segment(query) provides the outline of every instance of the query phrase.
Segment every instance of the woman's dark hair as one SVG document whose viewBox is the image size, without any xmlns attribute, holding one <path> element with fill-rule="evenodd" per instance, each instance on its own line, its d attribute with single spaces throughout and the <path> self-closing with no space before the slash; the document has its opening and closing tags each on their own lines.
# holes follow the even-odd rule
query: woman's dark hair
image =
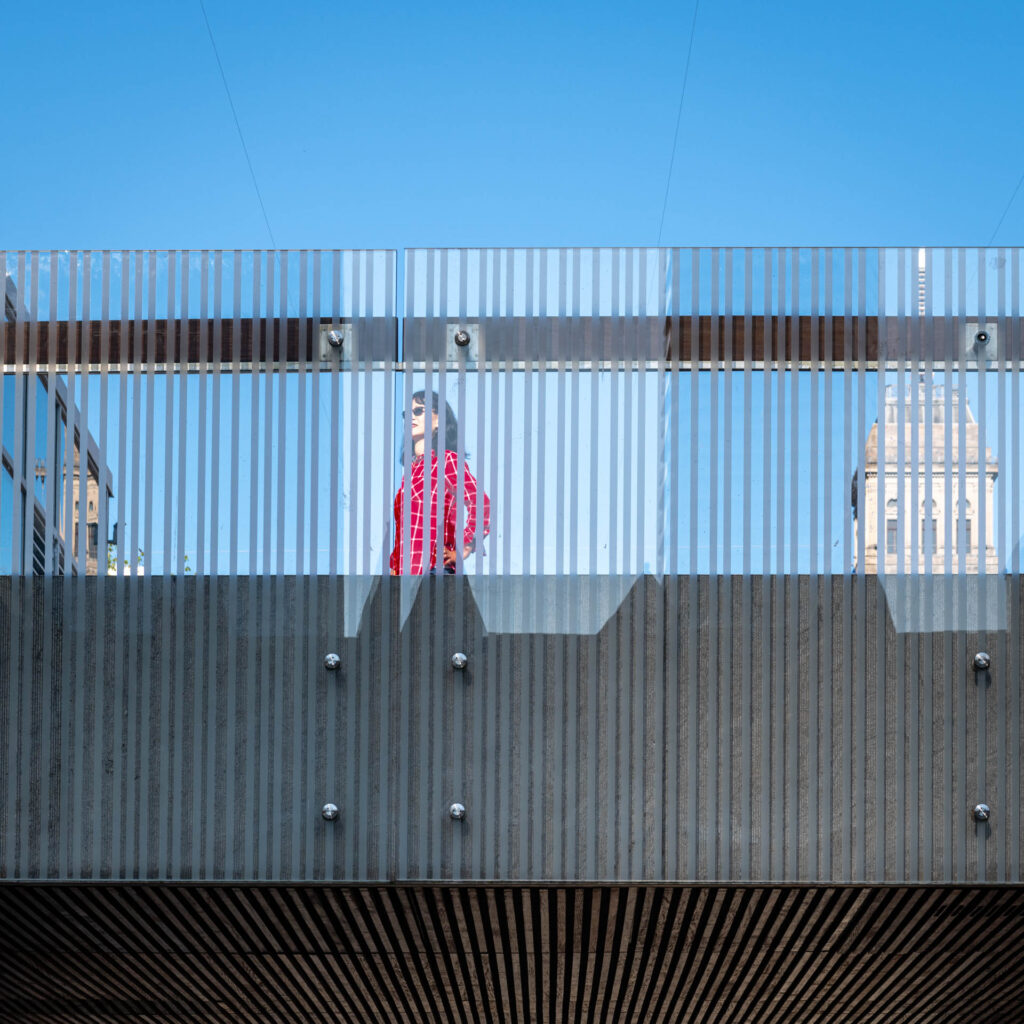
<svg viewBox="0 0 1024 1024">
<path fill-rule="evenodd" d="M 445 422 L 445 448 L 453 452 L 458 452 L 458 424 L 454 413 L 449 403 L 445 402 L 444 418 Z M 440 409 L 441 400 L 436 392 L 427 393 L 421 389 L 413 394 L 412 401 L 424 403 L 426 414 L 437 412 L 440 421 L 441 414 Z M 436 449 L 438 432 L 435 428 L 432 434 L 431 445 Z M 463 457 L 468 457 L 468 453 L 463 452 Z"/>
</svg>

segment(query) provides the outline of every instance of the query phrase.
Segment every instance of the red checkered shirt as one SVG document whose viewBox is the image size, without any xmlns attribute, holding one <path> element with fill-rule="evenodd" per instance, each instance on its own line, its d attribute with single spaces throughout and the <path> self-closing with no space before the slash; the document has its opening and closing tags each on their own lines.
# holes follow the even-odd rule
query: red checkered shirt
<svg viewBox="0 0 1024 1024">
<path fill-rule="evenodd" d="M 426 498 L 424 485 L 426 457 L 420 456 L 413 461 L 409 481 L 409 558 L 404 558 L 403 537 L 405 528 L 404 507 L 406 484 L 404 477 L 394 500 L 395 538 L 390 564 L 392 574 L 422 574 L 436 567 L 437 472 L 438 466 L 434 452 L 427 454 L 432 464 L 430 495 Z M 457 453 L 447 450 L 444 454 L 445 467 L 443 513 L 444 517 L 443 536 L 444 550 L 453 566 L 456 552 L 475 545 L 477 526 L 477 481 L 464 463 L 460 465 Z M 456 545 L 458 514 L 457 497 L 461 475 L 462 480 L 465 513 L 461 547 Z M 424 524 L 424 504 L 429 506 L 430 526 L 429 555 L 424 566 L 425 529 Z M 484 492 L 481 537 L 489 533 L 490 504 L 488 496 Z"/>
</svg>

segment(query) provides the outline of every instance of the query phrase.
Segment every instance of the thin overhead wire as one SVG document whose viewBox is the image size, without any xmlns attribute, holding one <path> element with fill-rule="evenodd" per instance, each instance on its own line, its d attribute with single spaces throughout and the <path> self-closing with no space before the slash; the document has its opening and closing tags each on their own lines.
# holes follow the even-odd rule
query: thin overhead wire
<svg viewBox="0 0 1024 1024">
<path fill-rule="evenodd" d="M 253 183 L 256 194 L 268 231 L 273 248 L 277 247 L 253 166 L 233 100 L 203 0 L 199 0 L 200 6 L 220 73 L 237 131 Z"/>
<path fill-rule="evenodd" d="M 988 241 L 987 245 L 991 246 L 999 231 L 1014 201 L 1024 182 L 1024 173 L 1022 173 L 1011 195 L 993 232 Z"/>
<path fill-rule="evenodd" d="M 677 146 L 682 113 L 694 40 L 696 24 L 700 0 L 696 0 L 694 8 L 689 41 L 684 69 L 684 73 L 678 109 L 672 148 L 660 221 L 657 245 L 661 245 L 662 236 Z"/>
</svg>

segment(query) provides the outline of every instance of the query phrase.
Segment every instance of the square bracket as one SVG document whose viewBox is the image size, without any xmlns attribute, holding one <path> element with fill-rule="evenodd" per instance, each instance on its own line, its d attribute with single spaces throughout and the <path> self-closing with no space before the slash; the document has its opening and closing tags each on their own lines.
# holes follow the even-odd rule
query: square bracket
<svg viewBox="0 0 1024 1024">
<path fill-rule="evenodd" d="M 319 356 L 321 362 L 337 362 L 343 365 L 351 365 L 356 359 L 354 330 L 351 323 L 328 323 L 320 323 L 319 332 Z"/>
<path fill-rule="evenodd" d="M 998 328 L 996 324 L 977 320 L 967 320 L 964 324 L 961 350 L 968 359 L 984 362 L 998 357 Z"/>
<path fill-rule="evenodd" d="M 484 341 L 482 329 L 479 323 L 458 323 L 447 325 L 446 338 L 446 358 L 449 363 L 458 363 L 463 362 L 468 364 L 479 363 L 484 357 Z"/>
</svg>

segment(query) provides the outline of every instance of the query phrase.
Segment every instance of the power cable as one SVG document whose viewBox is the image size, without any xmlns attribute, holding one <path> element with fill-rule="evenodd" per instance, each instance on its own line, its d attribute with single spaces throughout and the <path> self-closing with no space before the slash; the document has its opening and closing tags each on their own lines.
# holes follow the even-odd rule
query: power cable
<svg viewBox="0 0 1024 1024">
<path fill-rule="evenodd" d="M 694 40 L 696 23 L 700 0 L 696 0 L 694 8 L 681 92 L 676 121 L 672 149 L 660 222 L 657 243 L 660 248 L 670 188 L 678 140 L 682 112 Z"/>
<path fill-rule="evenodd" d="M 202 12 L 230 107 L 241 144 L 250 173 L 258 200 L 273 248 L 277 247 L 251 159 L 245 142 L 243 133 L 230 90 L 203 0 L 198 0 Z"/>
<path fill-rule="evenodd" d="M 1009 211 L 1014 201 L 1024 182 L 1024 174 L 1023 172 L 1004 209 L 995 229 L 989 239 L 987 245 L 991 246 Z"/>
</svg>

